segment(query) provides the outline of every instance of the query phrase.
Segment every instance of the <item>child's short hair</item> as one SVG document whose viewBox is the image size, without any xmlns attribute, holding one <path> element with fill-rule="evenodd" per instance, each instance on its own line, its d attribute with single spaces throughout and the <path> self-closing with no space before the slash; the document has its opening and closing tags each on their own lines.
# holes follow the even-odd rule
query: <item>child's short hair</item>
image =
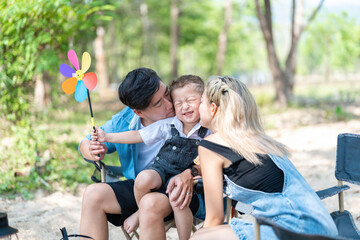
<svg viewBox="0 0 360 240">
<path fill-rule="evenodd" d="M 194 84 L 195 86 L 196 91 L 198 91 L 200 95 L 202 95 L 204 91 L 204 82 L 199 76 L 193 75 L 182 75 L 171 83 L 170 88 L 170 93 L 171 93 L 176 89 L 181 88 L 189 84 Z"/>
</svg>

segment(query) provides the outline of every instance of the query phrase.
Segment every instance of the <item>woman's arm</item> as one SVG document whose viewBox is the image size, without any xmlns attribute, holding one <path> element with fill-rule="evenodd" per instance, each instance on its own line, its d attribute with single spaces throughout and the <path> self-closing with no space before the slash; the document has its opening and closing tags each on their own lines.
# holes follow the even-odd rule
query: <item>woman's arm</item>
<svg viewBox="0 0 360 240">
<path fill-rule="evenodd" d="M 108 133 L 104 132 L 101 128 L 95 126 L 96 130 L 96 131 L 93 130 L 92 136 L 92 140 L 96 140 L 100 142 L 120 143 L 125 144 L 131 144 L 143 142 L 143 140 L 140 135 L 139 131 L 129 131 L 114 133 Z"/>
<path fill-rule="evenodd" d="M 205 220 L 204 227 L 209 227 L 218 225 L 223 224 L 224 218 L 223 195 L 223 160 L 215 153 L 207 149 L 200 146 L 198 152 L 199 150 L 200 163 L 203 181 L 205 196 L 206 217 Z"/>
</svg>

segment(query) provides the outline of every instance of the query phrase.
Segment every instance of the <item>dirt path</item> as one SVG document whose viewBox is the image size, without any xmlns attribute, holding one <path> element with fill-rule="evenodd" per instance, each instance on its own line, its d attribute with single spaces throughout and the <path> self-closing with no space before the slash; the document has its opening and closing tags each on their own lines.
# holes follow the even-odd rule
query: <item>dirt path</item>
<svg viewBox="0 0 360 240">
<path fill-rule="evenodd" d="M 279 127 L 278 130 L 269 130 L 268 134 L 289 146 L 292 152 L 291 160 L 316 191 L 336 184 L 334 173 L 336 150 L 336 140 L 339 133 L 349 132 L 354 133 L 360 133 L 360 121 L 351 121 L 349 122 L 343 122 L 327 124 L 317 124 L 310 126 L 296 128 L 287 126 Z M 81 198 L 84 187 L 80 187 L 77 195 L 71 195 L 67 193 L 56 192 L 48 196 L 42 192 L 37 193 L 35 199 L 30 201 L 25 201 L 19 198 L 14 200 L 8 200 L 0 199 L 0 211 L 4 211 L 8 213 L 10 225 L 19 229 L 19 239 L 29 240 L 50 239 L 60 239 L 61 235 L 59 229 L 65 226 L 69 233 L 78 233 L 81 210 Z M 360 227 L 360 186 L 350 185 L 351 189 L 345 193 L 345 208 L 353 213 L 357 226 Z M 120 229 L 110 226 L 110 239 L 125 239 Z M 337 207 L 337 199 L 333 198 L 330 200 L 325 200 L 324 204 L 329 211 L 334 211 Z M 175 230 L 168 235 L 168 239 L 177 239 Z"/>
</svg>

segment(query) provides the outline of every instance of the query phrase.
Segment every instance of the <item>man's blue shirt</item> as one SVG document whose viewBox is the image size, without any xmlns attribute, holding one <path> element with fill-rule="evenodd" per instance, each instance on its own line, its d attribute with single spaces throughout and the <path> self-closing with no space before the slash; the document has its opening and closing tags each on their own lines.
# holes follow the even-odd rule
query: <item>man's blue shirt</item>
<svg viewBox="0 0 360 240">
<path fill-rule="evenodd" d="M 135 179 L 137 173 L 143 169 L 135 169 L 135 164 L 138 160 L 138 144 L 124 144 L 112 143 L 104 142 L 108 150 L 107 153 L 112 153 L 116 151 L 119 157 L 122 169 L 124 176 L 128 179 Z M 131 108 L 127 107 L 115 115 L 113 115 L 111 120 L 107 121 L 104 125 L 99 127 L 107 133 L 114 133 L 132 130 L 139 130 L 141 127 L 140 117 L 135 114 Z M 91 135 L 88 135 L 84 138 L 91 140 Z"/>
</svg>

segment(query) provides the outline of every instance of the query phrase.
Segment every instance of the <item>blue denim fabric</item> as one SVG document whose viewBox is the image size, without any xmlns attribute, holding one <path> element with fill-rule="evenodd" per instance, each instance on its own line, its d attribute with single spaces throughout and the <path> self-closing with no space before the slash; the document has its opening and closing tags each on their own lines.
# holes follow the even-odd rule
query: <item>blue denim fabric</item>
<svg viewBox="0 0 360 240">
<path fill-rule="evenodd" d="M 342 181 L 346 181 L 355 184 L 360 185 L 360 166 L 359 162 L 360 158 L 360 135 L 348 133 L 340 134 L 338 136 L 336 163 L 335 175 L 338 180 Z"/>
<path fill-rule="evenodd" d="M 269 155 L 273 161 L 284 173 L 284 185 L 281 193 L 267 193 L 255 190 L 247 189 L 237 185 L 233 182 L 225 175 L 225 179 L 224 192 L 232 199 L 248 204 L 252 205 L 253 209 L 252 214 L 259 215 L 270 219 L 282 226 L 296 232 L 333 236 L 338 234 L 335 224 L 330 215 L 321 202 L 319 198 L 306 181 L 286 157 L 281 158 L 280 156 Z M 235 219 L 231 221 L 230 226 L 238 235 L 240 239 L 254 239 L 254 226 L 250 223 L 239 223 L 243 220 Z M 261 236 L 271 234 L 272 230 L 265 227 L 261 227 Z M 273 235 L 271 239 L 276 239 L 275 235 Z"/>
<path fill-rule="evenodd" d="M 160 189 L 166 188 L 170 178 L 182 172 L 190 167 L 198 154 L 198 147 L 200 140 L 186 138 L 180 137 L 178 131 L 173 124 L 171 127 L 171 138 L 167 139 L 165 143 L 159 152 L 155 159 L 154 164 L 148 167 L 148 169 L 152 169 L 158 172 L 162 180 L 162 185 Z"/>
<path fill-rule="evenodd" d="M 112 153 L 116 151 L 119 157 L 122 169 L 124 176 L 128 179 L 135 179 L 138 172 L 143 169 L 138 170 L 134 168 L 134 163 L 138 161 L 138 144 L 125 144 L 109 143 L 105 142 L 106 146 L 108 149 L 108 153 Z M 111 120 L 107 121 L 104 125 L 99 127 L 107 133 L 113 133 L 126 131 L 133 130 L 140 130 L 141 126 L 140 118 L 134 114 L 133 110 L 127 107 L 115 115 L 113 115 Z M 91 135 L 88 135 L 84 138 L 91 140 Z"/>
</svg>

